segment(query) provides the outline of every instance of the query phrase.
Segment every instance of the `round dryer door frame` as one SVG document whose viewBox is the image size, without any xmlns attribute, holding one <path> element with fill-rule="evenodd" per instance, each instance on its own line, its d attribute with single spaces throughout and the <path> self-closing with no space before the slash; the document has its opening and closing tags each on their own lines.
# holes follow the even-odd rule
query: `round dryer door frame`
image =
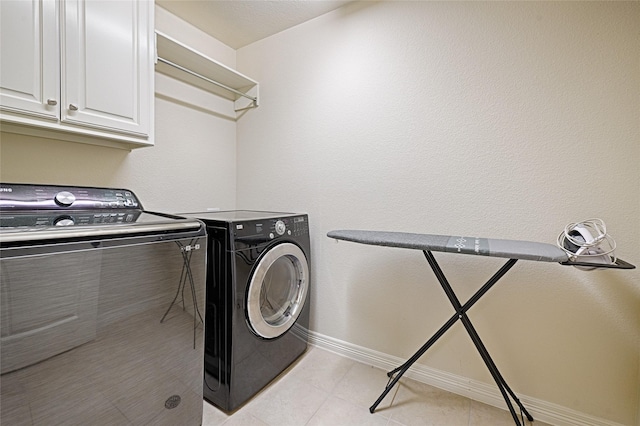
<svg viewBox="0 0 640 426">
<path fill-rule="evenodd" d="M 247 315 L 249 324 L 255 334 L 266 339 L 274 339 L 287 332 L 295 323 L 303 309 L 309 286 L 309 269 L 306 257 L 301 249 L 293 243 L 281 243 L 269 249 L 259 261 L 249 281 L 247 293 Z M 267 274 L 276 261 L 284 258 L 293 268 L 295 276 L 289 278 L 290 286 L 286 303 L 278 307 L 277 312 L 273 315 L 278 317 L 274 320 L 265 318 L 262 311 L 266 296 L 263 291 Z"/>
</svg>

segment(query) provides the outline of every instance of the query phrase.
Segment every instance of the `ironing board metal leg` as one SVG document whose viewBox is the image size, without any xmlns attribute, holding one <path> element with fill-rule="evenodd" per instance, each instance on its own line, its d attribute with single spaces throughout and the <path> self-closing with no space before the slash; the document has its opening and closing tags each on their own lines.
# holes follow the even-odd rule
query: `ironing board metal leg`
<svg viewBox="0 0 640 426">
<path fill-rule="evenodd" d="M 508 385 L 494 363 L 466 313 L 469 307 L 462 306 L 439 266 L 432 253 L 428 251 L 424 251 L 425 256 L 447 296 L 460 318 L 464 326 L 495 381 L 516 424 L 520 426 L 521 424 L 509 397 L 510 395 L 531 422 L 533 419 Z M 489 288 L 516 263 L 517 259 L 510 259 L 501 269 L 484 287 Z M 474 296 L 468 302 L 479 300 Z"/>
<path fill-rule="evenodd" d="M 386 374 L 390 377 L 397 372 L 404 369 L 405 366 L 409 366 L 416 362 L 447 330 L 460 318 L 457 312 L 410 358 L 403 364 Z M 462 308 L 465 312 L 469 309 L 516 263 L 516 259 L 511 259 L 498 271 L 466 302 Z"/>
<path fill-rule="evenodd" d="M 410 358 L 400 366 L 393 370 L 387 373 L 387 377 L 392 377 L 395 373 L 399 372 L 387 385 L 382 393 L 370 408 L 369 410 L 372 414 L 377 407 L 408 369 L 452 326 L 456 323 L 459 318 L 456 313 Z"/>
<path fill-rule="evenodd" d="M 431 346 L 455 324 L 460 319 L 495 381 L 517 426 L 521 425 L 509 396 L 513 399 L 526 416 L 528 420 L 533 421 L 533 417 L 526 410 L 513 391 L 509 387 L 494 363 L 476 331 L 466 313 L 491 287 L 515 265 L 517 259 L 510 259 L 462 306 L 441 269 L 430 251 L 423 251 L 424 255 L 454 308 L 456 312 L 420 349 L 404 363 L 386 374 L 391 378 L 382 393 L 369 410 L 372 414 L 377 407 L 404 374 Z"/>
<path fill-rule="evenodd" d="M 516 412 L 509 398 L 510 395 L 525 415 L 529 421 L 533 421 L 533 418 L 527 411 L 515 394 L 510 388 L 497 368 L 470 321 L 468 317 L 465 314 L 461 320 L 486 365 L 493 377 L 503 397 L 514 420 L 517 425 L 521 424 Z"/>
<path fill-rule="evenodd" d="M 404 363 L 395 369 L 387 373 L 387 376 L 390 377 L 399 371 L 404 370 L 400 375 L 401 375 L 427 351 L 447 330 L 452 327 L 459 318 L 457 314 L 454 314 L 423 346 L 411 357 Z"/>
</svg>

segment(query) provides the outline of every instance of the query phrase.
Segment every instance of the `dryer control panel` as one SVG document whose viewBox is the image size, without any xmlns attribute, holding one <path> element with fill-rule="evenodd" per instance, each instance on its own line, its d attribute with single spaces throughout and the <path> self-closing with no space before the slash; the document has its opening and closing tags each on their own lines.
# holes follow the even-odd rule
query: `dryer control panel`
<svg viewBox="0 0 640 426">
<path fill-rule="evenodd" d="M 292 231 L 294 236 L 301 236 L 309 234 L 309 229 L 308 220 L 306 215 L 302 216 L 292 218 L 293 224 Z"/>
<path fill-rule="evenodd" d="M 252 245 L 266 243 L 279 239 L 304 236 L 309 234 L 308 220 L 306 215 L 276 218 L 237 222 L 232 224 L 232 230 L 236 244 L 236 248 L 245 244 Z"/>
</svg>

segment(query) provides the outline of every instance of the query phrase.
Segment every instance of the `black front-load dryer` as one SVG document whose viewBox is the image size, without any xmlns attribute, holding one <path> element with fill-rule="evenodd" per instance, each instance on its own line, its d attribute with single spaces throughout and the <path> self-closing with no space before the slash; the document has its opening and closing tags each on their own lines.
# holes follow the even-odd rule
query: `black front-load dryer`
<svg viewBox="0 0 640 426">
<path fill-rule="evenodd" d="M 248 400 L 282 372 L 306 350 L 309 321 L 310 247 L 308 218 L 306 214 L 238 210 L 186 214 L 204 221 L 208 235 L 207 298 L 206 314 L 204 398 L 226 411 L 232 411 Z"/>
</svg>

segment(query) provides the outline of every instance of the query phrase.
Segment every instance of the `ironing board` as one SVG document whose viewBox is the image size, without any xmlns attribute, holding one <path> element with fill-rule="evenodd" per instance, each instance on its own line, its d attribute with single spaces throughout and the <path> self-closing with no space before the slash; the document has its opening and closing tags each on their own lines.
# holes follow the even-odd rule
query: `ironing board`
<svg viewBox="0 0 640 426">
<path fill-rule="evenodd" d="M 624 269 L 632 269 L 636 267 L 619 259 L 613 264 L 597 264 L 571 260 L 566 252 L 554 245 L 539 242 L 425 234 L 355 230 L 335 230 L 326 234 L 330 238 L 364 244 L 409 249 L 422 250 L 429 264 L 453 307 L 456 311 L 443 326 L 412 356 L 403 364 L 386 374 L 390 379 L 382 393 L 369 409 L 372 414 L 380 403 L 408 369 L 443 335 L 460 319 L 497 385 L 517 426 L 522 425 L 510 398 L 514 401 L 530 422 L 533 418 L 510 388 L 496 366 L 466 313 L 482 296 L 520 260 L 555 262 L 566 265 Z M 434 256 L 433 251 L 505 258 L 509 259 L 465 304 L 461 303 L 448 282 Z"/>
</svg>

